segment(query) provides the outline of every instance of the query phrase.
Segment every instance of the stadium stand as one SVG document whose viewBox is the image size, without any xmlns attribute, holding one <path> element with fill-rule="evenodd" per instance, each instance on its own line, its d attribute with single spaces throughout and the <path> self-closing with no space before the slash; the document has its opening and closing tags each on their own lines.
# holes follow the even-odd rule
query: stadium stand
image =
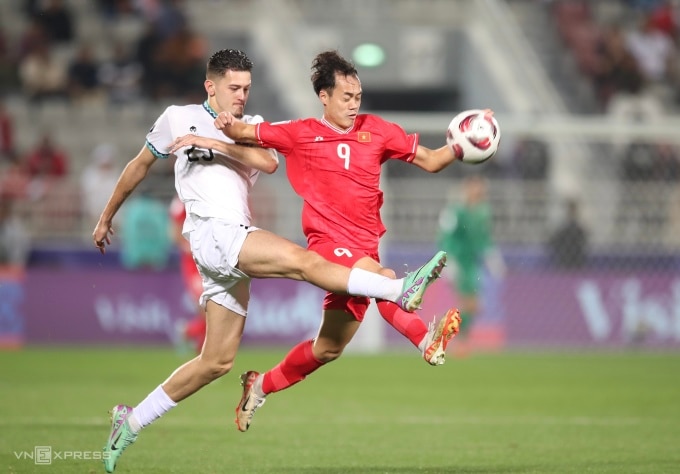
<svg viewBox="0 0 680 474">
<path fill-rule="evenodd" d="M 477 32 L 513 48 L 514 69 L 503 70 L 500 90 L 497 71 L 483 74 L 490 58 L 498 59 L 496 50 L 472 54 L 467 50 L 480 47 L 484 38 L 471 38 L 465 27 L 476 13 L 460 3 L 452 10 L 450 2 L 433 0 L 422 2 L 369 0 L 360 2 L 362 8 L 347 8 L 347 4 L 321 7 L 317 1 L 293 0 L 271 2 L 267 9 L 257 10 L 258 2 L 229 1 L 230 15 L 223 14 L 220 1 L 172 2 L 206 50 L 229 46 L 251 50 L 256 62 L 255 85 L 248 108 L 274 120 L 319 113 L 308 85 L 308 57 L 316 49 L 330 45 L 350 50 L 353 44 L 337 29 L 339 19 L 360 29 L 378 16 L 393 27 L 377 30 L 386 38 L 393 38 L 394 31 L 421 33 L 426 26 L 436 46 L 438 36 L 444 39 L 445 62 L 449 68 L 443 80 L 457 88 L 445 109 L 454 110 L 487 100 L 501 116 L 516 117 L 516 113 L 546 113 L 552 100 L 554 112 L 568 118 L 570 113 L 602 115 L 592 74 L 599 66 L 598 39 L 612 19 L 633 17 L 634 7 L 625 2 L 535 2 L 531 1 L 485 2 L 508 15 L 502 30 L 484 31 L 483 23 Z M 561 188 L 567 163 L 587 162 L 577 172 L 578 192 L 584 194 L 584 219 L 600 224 L 593 229 L 593 242 L 602 248 L 644 242 L 664 250 L 680 246 L 672 236 L 677 224 L 666 197 L 676 180 L 677 145 L 671 142 L 653 145 L 661 156 L 652 181 L 639 179 L 644 173 L 634 166 L 638 145 L 609 139 L 604 131 L 594 139 L 561 134 L 559 129 L 538 138 L 528 125 L 514 132 L 507 126 L 501 151 L 493 161 L 476 169 L 453 167 L 437 176 L 426 176 L 398 164 L 388 168 L 386 216 L 394 240 L 428 246 L 433 235 L 412 229 L 436 229 L 436 211 L 445 203 L 450 182 L 472 172 L 482 172 L 492 178 L 491 195 L 497 222 L 498 241 L 511 246 L 539 243 L 557 218 L 557 208 L 571 188 Z M 85 222 L 79 206 L 78 178 L 98 144 L 113 142 L 119 151 L 119 166 L 136 152 L 145 131 L 164 106 L 179 99 L 176 95 L 153 97 L 146 93 L 141 100 L 114 106 L 106 101 L 52 100 L 33 105 L 21 92 L 20 83 L 9 83 L 4 101 L 15 125 L 15 148 L 24 153 L 44 129 L 52 132 L 58 144 L 69 152 L 70 174 L 41 201 L 35 194 L 20 205 L 38 244 L 58 242 L 84 246 L 91 223 Z M 147 35 L 153 12 L 133 8 L 135 2 L 121 2 L 119 10 L 101 9 L 96 1 L 72 0 L 64 3 L 73 18 L 74 39 L 49 46 L 58 61 L 68 65 L 82 44 L 88 44 L 99 63 L 111 59 L 114 44 L 135 51 L 148 46 Z M 253 198 L 256 211 L 273 230 L 299 240 L 299 203 L 281 172 L 259 183 Z M 21 2 L 3 2 L 0 6 L 3 37 L 11 53 L 27 42 L 31 18 L 22 8 Z M 389 94 L 410 79 L 362 68 L 366 91 Z M 403 124 L 421 132 L 423 143 L 431 146 L 441 143 L 441 127 L 426 127 L 418 114 Z M 509 80 L 520 69 L 530 70 L 544 87 L 516 87 L 515 82 L 529 79 Z M 173 193 L 171 180 L 160 177 L 154 195 L 168 201 Z M 620 176 L 639 173 L 624 182 Z M 407 199 L 401 195 L 406 188 L 412 190 Z M 629 191 L 630 186 L 636 186 L 635 199 Z M 641 221 L 638 215 L 657 216 Z M 463 70 L 449 65 L 465 64 Z"/>
</svg>

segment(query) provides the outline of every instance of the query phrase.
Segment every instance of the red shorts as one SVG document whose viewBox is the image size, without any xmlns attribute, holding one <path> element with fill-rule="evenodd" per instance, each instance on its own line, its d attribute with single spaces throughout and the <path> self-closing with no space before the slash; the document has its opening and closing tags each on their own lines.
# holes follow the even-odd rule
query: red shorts
<svg viewBox="0 0 680 474">
<path fill-rule="evenodd" d="M 369 257 L 379 262 L 378 254 L 354 248 L 344 247 L 340 244 L 332 242 L 328 243 L 311 244 L 308 249 L 314 251 L 330 261 L 347 267 L 352 268 L 357 261 L 365 257 Z M 342 310 L 354 316 L 357 321 L 363 321 L 366 311 L 370 303 L 370 298 L 362 296 L 355 296 L 343 294 L 329 293 L 325 295 L 323 303 L 323 310 Z"/>
</svg>

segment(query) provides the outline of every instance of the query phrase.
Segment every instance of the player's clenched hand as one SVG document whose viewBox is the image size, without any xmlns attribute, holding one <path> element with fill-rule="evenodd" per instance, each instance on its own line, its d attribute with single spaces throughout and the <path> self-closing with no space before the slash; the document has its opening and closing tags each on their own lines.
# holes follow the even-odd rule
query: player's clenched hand
<svg viewBox="0 0 680 474">
<path fill-rule="evenodd" d="M 219 130 L 224 131 L 225 128 L 233 124 L 237 119 L 229 112 L 221 112 L 214 121 L 214 126 Z"/>
<path fill-rule="evenodd" d="M 111 244 L 110 235 L 114 235 L 114 231 L 110 224 L 102 223 L 104 222 L 99 221 L 93 233 L 93 239 L 95 246 L 99 249 L 102 254 L 105 254 L 105 246 Z"/>
</svg>

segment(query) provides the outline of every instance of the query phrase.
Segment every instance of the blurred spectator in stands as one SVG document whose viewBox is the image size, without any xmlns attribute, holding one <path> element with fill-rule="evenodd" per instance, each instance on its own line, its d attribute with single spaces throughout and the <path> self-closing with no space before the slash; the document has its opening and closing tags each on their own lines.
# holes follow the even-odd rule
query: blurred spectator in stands
<svg viewBox="0 0 680 474">
<path fill-rule="evenodd" d="M 204 98 L 191 84 L 199 83 L 204 80 L 205 72 L 205 64 L 208 58 L 208 40 L 201 34 L 187 26 L 185 29 L 179 29 L 180 38 L 184 37 L 185 43 L 185 48 L 184 53 L 186 56 L 184 68 L 184 72 L 181 77 L 180 83 L 183 93 L 184 100 L 189 103 L 200 103 Z"/>
<path fill-rule="evenodd" d="M 36 102 L 41 102 L 48 99 L 66 99 L 67 95 L 68 77 L 66 68 L 62 63 L 54 59 L 47 43 L 37 44 L 35 49 L 24 58 L 19 65 L 19 74 L 22 88 L 29 100 Z"/>
<path fill-rule="evenodd" d="M 641 12 L 635 28 L 626 33 L 626 43 L 628 48 L 640 67 L 641 71 L 653 93 L 660 95 L 662 99 L 666 98 L 669 81 L 671 78 L 670 73 L 673 69 L 673 62 L 675 54 L 675 47 L 671 38 L 665 33 L 655 27 L 650 14 Z"/>
<path fill-rule="evenodd" d="M 86 225 L 89 230 L 97 221 L 101 212 L 104 208 L 110 195 L 114 188 L 120 174 L 121 170 L 116 161 L 118 154 L 116 147 L 111 144 L 105 143 L 99 145 L 93 150 L 89 164 L 83 170 L 80 179 L 80 186 L 82 203 L 85 219 L 88 221 Z"/>
<path fill-rule="evenodd" d="M 141 10 L 147 21 L 147 28 L 137 42 L 136 59 L 143 67 L 142 87 L 144 94 L 156 100 L 170 97 L 175 98 L 182 97 L 183 100 L 194 101 L 195 97 L 187 97 L 187 94 L 193 94 L 195 90 L 193 86 L 197 77 L 203 81 L 207 49 L 207 43 L 204 37 L 194 32 L 189 26 L 189 21 L 182 8 L 185 3 L 181 0 L 161 0 L 157 2 L 143 2 Z"/>
<path fill-rule="evenodd" d="M 41 5 L 42 0 L 24 0 L 22 9 L 24 14 L 25 14 L 26 18 L 30 19 L 34 18 L 38 16 L 41 10 L 40 3 Z"/>
<path fill-rule="evenodd" d="M 188 18 L 184 10 L 184 0 L 160 0 L 152 2 L 142 2 L 143 8 L 146 16 L 150 22 L 154 23 L 161 38 L 166 39 L 173 35 L 177 31 L 187 24 Z"/>
<path fill-rule="evenodd" d="M 122 265 L 128 269 L 142 269 L 146 268 L 161 270 L 167 265 L 172 247 L 172 240 L 169 232 L 170 224 L 166 205 L 149 194 L 147 188 L 137 193 L 128 200 L 122 212 L 120 228 L 121 242 L 121 251 L 120 256 Z"/>
<path fill-rule="evenodd" d="M 565 269 L 570 269 L 582 267 L 585 264 L 587 256 L 588 236 L 579 214 L 579 204 L 577 200 L 573 199 L 567 199 L 565 206 L 565 217 L 562 223 L 553 231 L 548 240 L 547 245 L 551 263 L 557 267 Z"/>
<path fill-rule="evenodd" d="M 33 178 L 40 177 L 62 177 L 66 175 L 68 171 L 68 157 L 64 151 L 57 146 L 49 132 L 45 132 L 41 136 L 35 147 L 29 151 L 23 160 L 29 175 Z"/>
<path fill-rule="evenodd" d="M 625 1 L 631 9 L 643 12 L 647 12 L 652 11 L 662 6 L 667 0 L 625 0 Z"/>
<path fill-rule="evenodd" d="M 9 113 L 4 101 L 0 97 L 0 164 L 8 161 L 13 162 L 16 158 L 15 139 L 14 120 L 13 116 Z"/>
<path fill-rule="evenodd" d="M 185 63 L 185 60 L 177 60 L 184 51 L 184 47 L 179 31 L 176 35 L 163 38 L 157 46 L 154 56 L 154 64 L 157 70 L 161 72 L 156 78 L 154 87 L 158 90 L 157 97 L 176 97 L 178 94 L 178 78 Z"/>
<path fill-rule="evenodd" d="M 38 20 L 32 19 L 25 28 L 22 29 L 17 43 L 16 56 L 17 61 L 20 62 L 39 47 L 43 45 L 50 46 L 50 40 L 47 36 L 47 34 Z"/>
<path fill-rule="evenodd" d="M 628 145 L 625 149 L 621 162 L 622 177 L 626 180 L 631 181 L 647 181 L 655 179 L 657 174 L 657 166 L 658 158 L 654 144 L 646 141 L 636 140 Z"/>
<path fill-rule="evenodd" d="M 25 267 L 29 256 L 31 244 L 30 239 L 30 235 L 21 220 L 15 212 L 15 199 L 0 192 L 0 266 L 4 266 Z"/>
<path fill-rule="evenodd" d="M 118 20 L 125 16 L 136 13 L 136 9 L 134 0 L 97 0 L 99 11 L 103 19 L 110 22 Z"/>
<path fill-rule="evenodd" d="M 514 151 L 513 162 L 513 166 L 519 178 L 526 180 L 545 180 L 549 172 L 550 164 L 550 156 L 548 144 L 540 139 L 525 137 L 518 140 Z"/>
<path fill-rule="evenodd" d="M 163 79 L 160 83 L 160 87 L 165 90 L 164 96 L 175 97 L 180 97 L 186 102 L 201 102 L 202 98 L 193 94 L 198 94 L 192 84 L 204 80 L 207 46 L 205 38 L 191 29 L 186 23 L 159 45 L 156 58 L 158 67 L 163 71 Z"/>
<path fill-rule="evenodd" d="M 603 39 L 599 49 L 601 60 L 600 69 L 594 78 L 596 91 L 605 112 L 616 120 L 626 122 L 645 122 L 663 117 L 666 112 L 662 97 L 650 88 L 651 81 L 643 71 L 638 59 L 633 53 L 629 43 L 627 33 L 618 25 L 612 25 L 604 30 Z M 618 136 L 611 142 L 615 145 L 616 153 L 627 153 L 628 147 L 632 146 L 631 141 L 627 136 Z"/>
<path fill-rule="evenodd" d="M 636 140 L 629 145 L 625 150 L 621 160 L 621 166 L 622 176 L 625 180 L 632 181 L 672 181 L 677 180 L 680 175 L 680 160 L 675 147 L 667 143 Z"/>
<path fill-rule="evenodd" d="M 124 43 L 116 42 L 113 47 L 113 57 L 109 60 L 104 62 L 99 69 L 99 79 L 101 83 L 105 88 L 108 96 L 109 102 L 117 105 L 131 103 L 137 101 L 141 96 L 141 84 L 143 72 L 143 68 L 129 53 Z"/>
<path fill-rule="evenodd" d="M 680 163 L 679 148 L 671 143 L 659 142 L 656 146 L 659 159 L 659 174 L 661 179 L 667 181 L 678 181 L 680 178 Z"/>
<path fill-rule="evenodd" d="M 635 103 L 637 97 L 642 93 L 645 81 L 636 59 L 628 49 L 623 30 L 620 25 L 615 24 L 604 28 L 597 49 L 599 59 L 597 67 L 593 77 L 596 94 L 600 102 L 601 108 L 613 114 L 627 114 L 628 112 L 621 109 L 624 105 Z"/>
<path fill-rule="evenodd" d="M 70 43 L 74 38 L 75 27 L 72 12 L 63 0 L 44 0 L 38 4 L 39 6 L 37 14 L 34 14 L 34 18 L 38 20 L 42 25 L 51 41 L 55 43 Z"/>
<path fill-rule="evenodd" d="M 102 99 L 103 89 L 99 80 L 99 71 L 100 65 L 93 53 L 92 47 L 87 43 L 83 43 L 79 47 L 74 58 L 71 62 L 68 69 L 68 87 L 69 97 L 75 102 L 85 102 Z"/>
<path fill-rule="evenodd" d="M 9 92 L 13 90 L 17 87 L 18 83 L 16 71 L 16 62 L 15 58 L 11 53 L 6 34 L 1 24 L 0 26 L 0 90 Z"/>
<path fill-rule="evenodd" d="M 664 33 L 677 43 L 678 37 L 678 23 L 680 20 L 680 3 L 676 1 L 670 2 L 672 1 L 663 0 L 649 11 L 650 21 L 652 27 Z"/>
<path fill-rule="evenodd" d="M 22 163 L 18 160 L 3 163 L 0 167 L 0 194 L 8 198 L 17 199 L 25 198 L 29 196 L 29 187 L 31 179 Z"/>
<path fill-rule="evenodd" d="M 23 28 L 18 40 L 17 51 L 17 59 L 20 63 L 33 52 L 41 47 L 50 46 L 50 40 L 41 23 L 37 19 L 32 19 L 25 28 Z"/>
<path fill-rule="evenodd" d="M 141 65 L 142 69 L 142 76 L 141 83 L 143 92 L 146 97 L 153 98 L 159 97 L 158 89 L 156 85 L 163 77 L 163 71 L 159 69 L 156 63 L 156 53 L 161 43 L 161 38 L 154 23 L 147 23 L 146 28 L 138 40 L 136 44 L 135 58 L 137 63 Z"/>
</svg>

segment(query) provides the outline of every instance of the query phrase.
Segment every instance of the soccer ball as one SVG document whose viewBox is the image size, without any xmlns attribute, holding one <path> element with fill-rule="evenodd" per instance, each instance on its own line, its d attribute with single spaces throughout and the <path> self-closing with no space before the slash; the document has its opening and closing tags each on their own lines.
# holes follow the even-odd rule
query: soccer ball
<svg viewBox="0 0 680 474">
<path fill-rule="evenodd" d="M 501 134 L 499 125 L 491 110 L 471 109 L 462 112 L 455 116 L 448 126 L 446 137 L 447 144 L 453 151 L 456 158 L 467 163 L 481 163 L 492 157 L 498 149 Z"/>
</svg>

